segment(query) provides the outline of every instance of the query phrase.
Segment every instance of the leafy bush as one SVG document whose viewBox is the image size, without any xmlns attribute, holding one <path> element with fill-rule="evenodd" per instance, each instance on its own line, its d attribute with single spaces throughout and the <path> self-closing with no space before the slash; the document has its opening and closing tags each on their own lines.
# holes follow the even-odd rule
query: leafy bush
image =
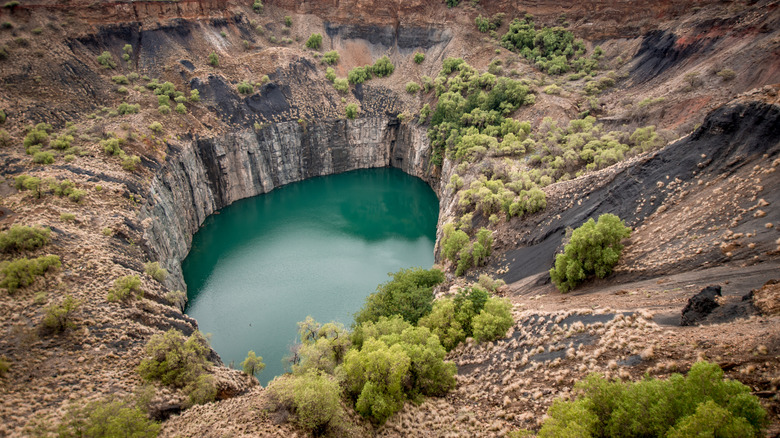
<svg viewBox="0 0 780 438">
<path fill-rule="evenodd" d="M 188 99 L 192 102 L 199 102 L 200 100 L 199 90 L 195 89 L 192 89 L 190 93 L 190 98 Z"/>
<path fill-rule="evenodd" d="M 124 102 L 119 105 L 117 110 L 119 114 L 123 115 L 130 114 L 134 114 L 139 112 L 140 110 L 140 105 L 138 104 L 129 104 L 125 102 Z"/>
<path fill-rule="evenodd" d="M 376 292 L 368 296 L 364 305 L 355 315 L 355 327 L 369 321 L 376 322 L 383 316 L 388 317 L 399 315 L 405 320 L 415 325 L 419 319 L 431 310 L 433 299 L 432 287 L 442 282 L 445 278 L 443 273 L 437 269 L 425 270 L 421 268 L 409 268 L 400 270 L 392 275 L 392 280 L 378 286 Z"/>
<path fill-rule="evenodd" d="M 33 156 L 33 161 L 38 164 L 49 164 L 54 163 L 55 159 L 53 153 L 48 151 L 43 152 L 36 152 Z"/>
<path fill-rule="evenodd" d="M 159 122 L 152 122 L 149 126 L 149 128 L 152 132 L 160 134 L 163 130 L 163 127 L 161 123 Z"/>
<path fill-rule="evenodd" d="M 335 71 L 332 67 L 328 67 L 326 70 L 326 72 L 325 76 L 328 81 L 333 82 L 336 80 L 336 75 Z"/>
<path fill-rule="evenodd" d="M 81 438 L 85 437 L 96 438 L 128 437 L 139 438 L 152 438 L 157 437 L 160 430 L 160 424 L 149 419 L 143 409 L 132 403 L 116 399 L 110 398 L 86 403 L 75 403 L 70 405 L 57 431 L 56 435 L 61 438 Z"/>
<path fill-rule="evenodd" d="M 110 52 L 104 50 L 96 59 L 99 64 L 104 68 L 109 69 L 114 69 L 117 65 L 112 56 Z"/>
<path fill-rule="evenodd" d="M 129 84 L 129 82 L 128 78 L 124 75 L 114 75 L 116 76 L 112 76 L 112 81 L 117 84 L 121 85 L 125 85 Z"/>
<path fill-rule="evenodd" d="M 572 70 L 589 73 L 598 67 L 598 60 L 604 52 L 597 46 L 590 57 L 585 57 L 585 46 L 583 42 L 574 38 L 573 34 L 562 27 L 544 28 L 537 30 L 531 17 L 524 19 L 516 19 L 512 21 L 507 32 L 501 39 L 502 46 L 509 50 L 518 52 L 542 70 L 552 75 L 562 74 Z"/>
<path fill-rule="evenodd" d="M 395 67 L 387 56 L 384 56 L 376 61 L 371 69 L 373 74 L 378 77 L 385 77 L 391 75 L 394 71 Z"/>
<path fill-rule="evenodd" d="M 208 56 L 208 62 L 211 66 L 215 67 L 219 67 L 219 59 L 218 55 L 214 52 L 212 50 Z"/>
<path fill-rule="evenodd" d="M 146 262 L 144 266 L 145 273 L 151 277 L 158 282 L 163 283 L 168 275 L 168 271 L 165 269 L 160 267 L 159 262 Z"/>
<path fill-rule="evenodd" d="M 371 78 L 372 69 L 369 65 L 364 67 L 356 67 L 349 71 L 347 78 L 350 84 L 360 84 Z"/>
<path fill-rule="evenodd" d="M 508 329 L 514 322 L 511 313 L 512 305 L 507 299 L 491 298 L 486 301 L 483 309 L 472 320 L 473 336 L 478 342 L 491 341 L 504 337 Z"/>
<path fill-rule="evenodd" d="M 65 150 L 71 147 L 71 143 L 74 139 L 72 135 L 63 134 L 54 139 L 52 143 L 52 148 L 60 150 Z"/>
<path fill-rule="evenodd" d="M 345 355 L 351 345 L 350 333 L 346 331 L 343 325 L 334 322 L 323 324 L 318 323 L 309 315 L 306 320 L 298 323 L 301 344 L 298 350 L 298 360 L 294 362 L 292 369 L 295 374 L 305 373 L 309 370 L 314 369 L 332 374 L 338 365 L 342 363 Z"/>
<path fill-rule="evenodd" d="M 723 79 L 725 81 L 729 81 L 735 78 L 736 74 L 733 70 L 728 68 L 724 68 L 716 73 L 716 75 Z"/>
<path fill-rule="evenodd" d="M 358 113 L 358 108 L 356 104 L 352 103 L 346 105 L 345 110 L 345 116 L 349 119 L 355 119 Z"/>
<path fill-rule="evenodd" d="M 618 381 L 608 381 L 596 373 L 575 385 L 576 399 L 569 401 L 556 400 L 548 412 L 548 417 L 539 433 L 539 438 L 566 436 L 591 436 L 595 437 L 636 436 L 690 437 L 694 436 L 753 437 L 764 436 L 760 433 L 767 422 L 767 415 L 756 397 L 750 394 L 750 388 L 736 381 L 723 379 L 723 373 L 716 363 L 696 362 L 686 377 L 676 373 L 667 380 L 647 379 L 633 383 L 625 383 Z"/>
<path fill-rule="evenodd" d="M 140 278 L 136 275 L 129 275 L 118 278 L 114 282 L 114 287 L 108 291 L 107 300 L 110 302 L 115 302 L 127 300 L 135 296 L 139 299 L 143 297 L 143 290 L 140 288 L 141 282 Z"/>
<path fill-rule="evenodd" d="M 49 136 L 48 131 L 44 129 L 30 128 L 23 141 L 23 145 L 26 149 L 28 154 L 30 154 L 30 147 L 37 146 L 41 147 L 49 144 Z"/>
<path fill-rule="evenodd" d="M 81 302 L 68 295 L 67 294 L 60 305 L 52 304 L 46 308 L 44 318 L 42 322 L 44 327 L 49 330 L 56 333 L 62 332 L 69 328 L 76 327 L 72 320 L 74 314 L 78 309 L 81 303 Z"/>
<path fill-rule="evenodd" d="M 416 52 L 413 59 L 415 63 L 420 64 L 425 61 L 425 54 L 420 52 Z"/>
<path fill-rule="evenodd" d="M 473 337 L 472 319 L 482 311 L 486 303 L 490 298 L 489 294 L 481 288 L 476 287 L 460 290 L 454 298 L 442 298 L 434 302 L 432 312 L 420 319 L 419 326 L 429 328 L 433 334 L 437 335 L 445 349 L 451 350 L 468 337 Z"/>
<path fill-rule="evenodd" d="M 241 364 L 242 370 L 249 376 L 255 376 L 259 374 L 265 367 L 262 356 L 256 356 L 255 352 L 250 350 L 246 358 Z"/>
<path fill-rule="evenodd" d="M 4 275 L 0 283 L 0 287 L 6 288 L 7 292 L 12 295 L 18 289 L 33 284 L 37 277 L 44 275 L 47 271 L 61 268 L 61 262 L 59 256 L 53 255 L 48 255 L 32 259 L 22 258 L 0 263 L 0 274 Z"/>
<path fill-rule="evenodd" d="M 419 84 L 413 81 L 411 81 L 406 84 L 406 89 L 407 93 L 414 94 L 416 94 L 420 89 L 421 88 Z"/>
<path fill-rule="evenodd" d="M 623 247 L 621 240 L 630 236 L 631 229 L 625 226 L 618 216 L 610 214 L 602 214 L 596 223 L 591 218 L 580 227 L 573 231 L 570 242 L 564 247 L 564 253 L 556 256 L 555 267 L 550 270 L 550 275 L 553 282 L 560 291 L 565 293 L 572 289 L 582 282 L 589 276 L 594 274 L 599 278 L 603 278 L 610 273 L 620 257 Z"/>
<path fill-rule="evenodd" d="M 345 78 L 337 78 L 333 80 L 334 86 L 334 88 L 341 93 L 346 93 L 349 89 L 349 83 L 347 79 Z"/>
<path fill-rule="evenodd" d="M 285 16 L 284 19 L 284 23 L 287 28 L 291 27 L 293 23 L 291 17 L 289 16 Z"/>
<path fill-rule="evenodd" d="M 322 42 L 322 35 L 318 33 L 313 33 L 309 38 L 306 43 L 306 47 L 309 48 L 316 50 L 319 50 L 321 46 Z"/>
<path fill-rule="evenodd" d="M 0 147 L 7 147 L 11 145 L 12 139 L 11 137 L 5 129 L 0 129 Z"/>
<path fill-rule="evenodd" d="M 255 12 L 259 14 L 263 12 L 264 5 L 263 4 L 261 0 L 254 0 L 253 6 L 252 7 Z"/>
<path fill-rule="evenodd" d="M 136 170 L 137 166 L 141 163 L 140 157 L 134 155 L 126 156 L 122 159 L 122 168 L 127 171 L 131 172 Z"/>
<path fill-rule="evenodd" d="M 50 229 L 46 228 L 39 228 L 17 225 L 13 225 L 8 231 L 0 232 L 0 252 L 6 253 L 33 250 L 42 247 L 50 242 Z"/>
<path fill-rule="evenodd" d="M 248 82 L 244 81 L 242 81 L 237 85 L 237 89 L 240 93 L 245 94 L 249 94 L 253 93 L 254 89 L 254 86 Z"/>
<path fill-rule="evenodd" d="M 329 51 L 324 53 L 322 57 L 322 62 L 329 65 L 333 65 L 337 63 L 340 59 L 340 55 L 337 51 L 333 50 L 334 51 Z"/>
<path fill-rule="evenodd" d="M 446 352 L 439 342 L 438 336 L 433 335 L 426 327 L 414 327 L 397 315 L 391 318 L 382 317 L 376 322 L 367 322 L 361 325 L 359 336 L 362 340 L 359 349 L 351 349 L 345 357 L 342 372 L 347 393 L 355 402 L 356 411 L 376 423 L 381 424 L 391 415 L 399 410 L 407 398 L 415 399 L 422 395 L 443 395 L 455 386 L 454 376 L 456 368 L 454 363 L 443 361 Z"/>
<path fill-rule="evenodd" d="M 6 376 L 11 367 L 11 364 L 9 360 L 4 356 L 0 356 L 0 378 L 2 378 Z"/>
<path fill-rule="evenodd" d="M 29 190 L 33 192 L 36 198 L 41 198 L 43 191 L 42 182 L 40 178 L 27 175 L 20 175 L 15 178 L 15 188 L 19 190 Z"/>
<path fill-rule="evenodd" d="M 271 383 L 268 388 L 271 400 L 271 409 L 275 411 L 285 410 L 293 414 L 295 423 L 300 427 L 317 435 L 321 434 L 331 429 L 338 428 L 345 414 L 340 401 L 340 390 L 338 382 L 332 377 L 314 370 L 299 375 L 287 376 L 275 379 Z"/>
<path fill-rule="evenodd" d="M 460 0 L 446 0 L 446 3 L 449 8 L 455 7 L 459 5 Z"/>
<path fill-rule="evenodd" d="M 216 387 L 213 378 L 206 374 L 206 368 L 211 364 L 207 359 L 210 349 L 205 338 L 197 330 L 187 338 L 179 331 L 174 328 L 162 334 L 155 334 L 148 342 L 145 349 L 145 356 L 137 369 L 141 377 L 149 381 L 158 381 L 162 384 L 184 389 L 185 393 L 189 395 L 189 401 L 193 404 L 205 403 L 214 399 L 216 395 Z"/>
</svg>

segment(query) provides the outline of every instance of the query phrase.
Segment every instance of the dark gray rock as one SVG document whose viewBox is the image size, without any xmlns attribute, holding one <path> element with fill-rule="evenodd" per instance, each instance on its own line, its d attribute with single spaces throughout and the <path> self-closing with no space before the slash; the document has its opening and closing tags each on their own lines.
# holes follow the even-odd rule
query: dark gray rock
<svg viewBox="0 0 780 438">
<path fill-rule="evenodd" d="M 717 285 L 712 285 L 705 288 L 691 298 L 689 300 L 682 312 L 680 326 L 690 326 L 697 325 L 701 322 L 716 309 L 719 305 L 716 298 L 722 296 L 721 291 L 721 287 Z"/>
</svg>

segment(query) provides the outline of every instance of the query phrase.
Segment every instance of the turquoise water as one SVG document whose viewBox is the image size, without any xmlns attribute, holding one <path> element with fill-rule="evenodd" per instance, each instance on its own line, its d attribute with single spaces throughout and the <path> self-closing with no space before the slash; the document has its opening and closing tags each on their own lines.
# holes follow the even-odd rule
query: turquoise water
<svg viewBox="0 0 780 438">
<path fill-rule="evenodd" d="M 224 362 L 238 368 L 250 349 L 263 358 L 267 368 L 258 376 L 263 385 L 285 371 L 283 360 L 296 340 L 296 323 L 309 315 L 321 322 L 338 321 L 349 327 L 353 315 L 362 305 L 366 296 L 375 291 L 377 285 L 388 280 L 387 274 L 402 268 L 417 266 L 428 268 L 433 264 L 433 251 L 438 213 L 438 200 L 430 187 L 420 180 L 395 169 L 383 168 L 354 171 L 337 175 L 316 178 L 284 186 L 264 195 L 239 201 L 209 217 L 194 237 L 191 252 L 181 265 L 190 296 L 186 312 L 198 320 L 200 331 L 211 334 L 211 343 Z"/>
</svg>

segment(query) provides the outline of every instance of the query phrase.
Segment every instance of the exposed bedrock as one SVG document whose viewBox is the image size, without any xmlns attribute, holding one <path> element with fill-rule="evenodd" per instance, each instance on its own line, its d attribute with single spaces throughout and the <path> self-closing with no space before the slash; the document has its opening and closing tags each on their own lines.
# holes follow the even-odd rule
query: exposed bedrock
<svg viewBox="0 0 780 438">
<path fill-rule="evenodd" d="M 296 122 L 273 123 L 259 131 L 241 130 L 220 136 L 179 141 L 173 144 L 176 149 L 152 181 L 148 201 L 141 214 L 145 224 L 145 237 L 154 254 L 172 274 L 170 287 L 185 289 L 179 265 L 189 251 L 192 237 L 207 216 L 237 200 L 268 192 L 277 187 L 296 181 L 358 169 L 393 166 L 433 184 L 437 180 L 428 172 L 429 148 L 425 131 L 419 127 L 400 124 L 395 118 L 377 117 L 351 121 L 343 120 L 316 121 L 303 126 Z"/>
</svg>

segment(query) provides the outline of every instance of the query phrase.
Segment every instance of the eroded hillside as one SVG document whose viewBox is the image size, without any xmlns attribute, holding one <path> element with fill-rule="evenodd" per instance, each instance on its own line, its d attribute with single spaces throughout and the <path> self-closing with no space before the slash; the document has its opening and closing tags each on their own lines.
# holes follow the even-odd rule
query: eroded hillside
<svg viewBox="0 0 780 438">
<path fill-rule="evenodd" d="M 766 282 L 778 278 L 780 131 L 780 15 L 777 1 L 579 2 L 565 5 L 548 0 L 524 6 L 504 1 L 464 2 L 450 9 L 444 1 L 266 1 L 259 9 L 249 2 L 187 1 L 23 2 L 0 9 L 0 129 L 0 232 L 19 225 L 50 228 L 49 244 L 1 252 L 2 262 L 56 254 L 62 267 L 45 270 L 28 284 L 0 291 L 0 355 L 9 369 L 0 376 L 0 436 L 31 436 L 59 423 L 70 407 L 109 396 L 130 400 L 143 392 L 145 412 L 162 421 L 162 436 L 212 436 L 305 435 L 281 415 L 269 414 L 267 393 L 253 378 L 224 366 L 214 351 L 208 356 L 217 402 L 191 407 L 186 389 L 146 383 L 136 371 L 150 337 L 174 328 L 189 336 L 198 323 L 183 313 L 181 263 L 198 228 L 208 215 L 239 199 L 263 193 L 293 181 L 360 168 L 395 166 L 430 183 L 441 200 L 438 261 L 448 276 L 436 295 L 453 293 L 487 273 L 508 283 L 497 291 L 512 300 L 514 324 L 503 339 L 478 345 L 471 339 L 447 354 L 458 367 L 456 390 L 417 405 L 409 403 L 383 425 L 375 428 L 349 408 L 349 434 L 392 436 L 501 436 L 521 428 L 537 430 L 554 398 L 571 396 L 573 384 L 594 371 L 625 380 L 668 376 L 703 358 L 719 363 L 729 377 L 746 383 L 770 412 L 769 436 L 779 434 L 777 289 Z M 547 274 L 571 229 L 603 213 L 615 213 L 634 229 L 614 274 L 561 295 Z M 507 146 L 506 135 L 485 134 L 491 123 L 468 119 L 456 128 L 485 142 L 483 148 L 429 136 L 445 92 L 489 95 L 498 85 L 525 91 L 498 116 L 523 146 Z M 538 29 L 560 26 L 582 41 L 583 70 L 555 71 L 527 60 L 520 49 L 500 43 L 515 18 L 529 18 Z M 440 239 L 448 222 L 472 235 L 483 226 L 493 233 L 493 252 L 484 264 L 456 277 L 457 262 L 443 257 Z M 690 297 L 712 283 L 723 287 L 718 309 L 701 326 L 679 327 L 680 313 Z M 354 84 L 347 80 L 354 68 L 372 64 L 385 55 L 394 67 L 391 74 Z M 474 187 L 497 187 L 523 212 L 490 206 Z M 592 140 L 620 152 L 597 161 L 582 150 Z M 57 325 L 45 318 L 68 302 L 79 304 Z M 545 201 L 544 208 L 526 206 L 521 192 L 534 189 Z M 158 262 L 171 275 L 156 278 L 146 262 Z M 306 48 L 306 41 L 317 32 L 323 37 L 319 49 Z M 331 66 L 324 61 L 331 50 L 340 56 Z M 474 23 L 478 17 L 488 21 L 484 33 Z M 129 298 L 109 299 L 126 288 Z M 357 109 L 357 118 L 346 117 L 350 105 Z"/>
</svg>

